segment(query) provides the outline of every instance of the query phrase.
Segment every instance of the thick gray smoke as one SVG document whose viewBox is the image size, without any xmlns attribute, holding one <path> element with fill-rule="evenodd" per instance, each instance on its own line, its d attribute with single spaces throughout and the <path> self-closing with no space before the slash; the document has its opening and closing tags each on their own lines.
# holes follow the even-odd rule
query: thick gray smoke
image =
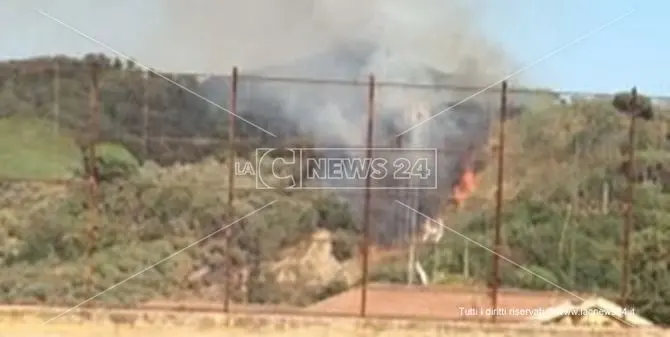
<svg viewBox="0 0 670 337">
<path fill-rule="evenodd" d="M 420 75 L 410 71 L 413 63 L 422 62 L 442 71 L 451 72 L 460 67 L 477 66 L 489 75 L 478 74 L 474 79 L 486 81 L 505 73 L 509 61 L 500 48 L 480 34 L 479 26 L 484 7 L 476 7 L 483 1 L 435 0 L 370 0 L 366 1 L 294 0 L 272 1 L 255 0 L 237 1 L 230 0 L 185 2 L 180 0 L 162 0 L 158 8 L 147 19 L 143 33 L 151 35 L 151 43 L 146 45 L 154 52 L 149 58 L 149 50 L 139 54 L 160 68 L 203 72 L 228 73 L 234 64 L 244 71 L 275 65 L 282 65 L 300 58 L 326 51 L 354 40 L 365 40 L 379 47 L 376 59 L 364 71 L 374 70 L 380 77 L 419 80 Z M 296 75 L 308 75 L 315 71 L 329 73 L 322 66 L 317 69 L 306 68 Z M 333 69 L 329 74 L 338 76 L 338 63 L 321 65 Z M 390 66 L 389 58 L 398 61 L 392 64 L 396 69 L 387 68 L 389 74 L 382 74 L 385 66 Z"/>
<path fill-rule="evenodd" d="M 464 6 L 457 1 L 423 0 L 342 0 L 228 1 L 191 3 L 178 0 L 166 1 L 157 15 L 160 23 L 154 30 L 164 38 L 168 36 L 180 45 L 178 53 L 169 55 L 170 68 L 202 72 L 228 73 L 233 65 L 239 66 L 242 74 L 249 73 L 266 76 L 353 80 L 364 80 L 373 72 L 378 82 L 405 82 L 423 84 L 447 84 L 482 87 L 499 80 L 509 69 L 509 60 L 500 49 L 478 31 L 478 8 Z M 333 85 L 270 83 L 242 80 L 240 110 L 254 110 L 255 114 L 280 114 L 304 134 L 315 140 L 317 146 L 365 146 L 367 88 Z M 438 167 L 429 168 L 439 173 L 438 192 L 421 193 L 419 210 L 436 215 L 440 199 L 448 197 L 451 186 L 458 177 L 459 160 L 468 148 L 482 142 L 487 132 L 490 114 L 486 109 L 491 96 L 483 95 L 454 109 L 407 133 L 403 138 L 405 147 L 447 148 L 452 152 L 440 155 Z M 475 92 L 469 91 L 388 88 L 380 85 L 377 94 L 375 140 L 377 146 L 392 146 L 396 134 L 406 130 L 415 123 L 409 116 L 413 106 L 420 104 L 428 107 L 428 114 L 437 112 Z M 393 201 L 400 196 L 395 192 L 377 191 L 373 205 L 375 226 L 388 236 L 394 237 L 408 221 L 398 217 L 392 208 L 402 208 Z M 359 215 L 362 205 L 361 194 L 343 193 Z M 268 130 L 281 136 L 283 125 L 265 125 Z M 400 151 L 397 156 L 411 156 Z M 378 182 L 393 185 L 398 182 Z M 328 182 L 334 186 L 342 182 Z"/>
</svg>

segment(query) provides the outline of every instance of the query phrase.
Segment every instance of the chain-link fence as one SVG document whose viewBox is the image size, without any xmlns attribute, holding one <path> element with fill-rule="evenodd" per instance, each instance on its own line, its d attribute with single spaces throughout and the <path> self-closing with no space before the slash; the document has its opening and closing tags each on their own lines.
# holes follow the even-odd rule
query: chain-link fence
<svg viewBox="0 0 670 337">
<path fill-rule="evenodd" d="M 487 87 L 458 88 L 459 79 L 444 76 L 429 84 L 377 83 L 373 77 L 356 81 L 264 77 L 236 72 L 226 76 L 178 75 L 147 72 L 131 64 L 92 55 L 83 60 L 45 59 L 26 64 L 1 66 L 0 106 L 2 203 L 1 222 L 4 302 L 13 303 L 160 305 L 181 302 L 193 308 L 206 305 L 224 310 L 290 310 L 303 313 L 442 317 L 460 319 L 462 309 L 475 305 L 500 307 L 531 305 L 497 288 L 509 286 L 559 290 L 568 297 L 589 289 L 620 289 L 620 260 L 610 258 L 618 254 L 620 213 L 630 201 L 624 173 L 628 151 L 627 117 L 613 109 L 611 97 L 584 97 L 549 92 L 506 89 L 506 83 Z M 667 145 L 666 116 L 638 124 L 639 181 L 668 183 L 661 156 Z M 644 185 L 640 212 L 633 214 L 632 240 L 637 246 L 650 234 L 644 224 L 663 216 L 650 210 L 663 192 Z M 650 280 L 640 276 L 631 281 L 631 296 L 637 299 Z M 467 288 L 470 295 L 434 288 L 435 283 Z M 389 286 L 381 283 L 424 285 L 422 292 Z M 627 259 L 639 257 L 643 248 L 632 248 Z M 643 275 L 640 264 L 631 265 L 636 275 Z"/>
</svg>

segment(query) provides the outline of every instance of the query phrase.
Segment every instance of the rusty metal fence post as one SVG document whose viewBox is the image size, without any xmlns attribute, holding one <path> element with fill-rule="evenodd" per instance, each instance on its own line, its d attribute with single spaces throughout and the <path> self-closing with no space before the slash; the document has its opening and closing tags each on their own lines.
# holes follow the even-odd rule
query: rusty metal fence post
<svg viewBox="0 0 670 337">
<path fill-rule="evenodd" d="M 362 255 L 362 282 L 361 291 L 360 316 L 365 318 L 367 306 L 367 289 L 369 278 L 369 260 L 370 232 L 371 210 L 371 177 L 366 174 L 364 203 L 363 218 L 363 232 Z M 373 155 L 373 137 L 375 105 L 375 78 L 373 74 L 369 75 L 368 93 L 367 120 L 366 143 L 366 156 L 371 159 Z"/>
<path fill-rule="evenodd" d="M 496 194 L 495 224 L 494 237 L 494 252 L 492 262 L 491 298 L 493 313 L 491 317 L 492 322 L 496 321 L 498 302 L 498 292 L 500 284 L 500 265 L 501 243 L 502 210 L 503 196 L 504 160 L 505 136 L 505 124 L 507 112 L 507 81 L 503 81 L 501 87 L 498 144 L 497 152 L 498 156 L 497 187 Z"/>
<path fill-rule="evenodd" d="M 227 207 L 227 212 L 231 215 L 227 222 L 232 222 L 234 215 L 234 188 L 235 178 L 234 173 L 236 156 L 235 135 L 236 130 L 235 126 L 237 110 L 238 76 L 238 67 L 233 67 L 232 72 L 228 118 L 228 184 Z M 229 227 L 224 230 L 225 242 L 225 261 L 224 312 L 229 314 L 230 310 L 231 295 L 230 297 L 232 275 L 232 255 L 230 247 L 231 245 L 231 230 Z M 225 226 L 230 225 L 226 222 Z"/>
<path fill-rule="evenodd" d="M 93 292 L 95 288 L 94 281 L 95 266 L 93 264 L 93 257 L 95 250 L 100 218 L 98 203 L 99 179 L 99 170 L 97 162 L 97 155 L 96 146 L 100 136 L 100 124 L 101 114 L 100 107 L 101 103 L 100 86 L 100 82 L 101 66 L 98 60 L 92 60 L 90 67 L 90 119 L 88 125 L 88 130 L 84 146 L 85 153 L 83 153 L 85 160 L 83 164 L 85 168 L 87 184 L 90 217 L 87 229 L 87 256 L 89 263 L 88 268 L 89 285 Z"/>
<path fill-rule="evenodd" d="M 144 161 L 149 157 L 149 94 L 150 76 L 151 72 L 147 68 L 147 70 L 141 72 L 143 86 L 142 91 L 142 142 Z"/>
<path fill-rule="evenodd" d="M 60 131 L 60 76 L 60 67 L 58 61 L 54 61 L 52 72 L 53 77 L 52 81 L 52 90 L 53 100 L 52 104 L 53 124 L 53 129 L 54 135 L 58 135 Z"/>
<path fill-rule="evenodd" d="M 638 105 L 638 97 L 637 88 L 633 87 L 631 91 L 631 102 L 630 106 L 632 107 L 628 136 L 629 150 L 627 177 L 627 205 L 625 214 L 624 225 L 622 231 L 621 261 L 622 265 L 620 292 L 620 304 L 623 308 L 627 307 L 630 278 L 630 237 L 634 220 L 634 214 L 633 209 L 635 193 L 636 166 L 635 165 L 636 156 L 635 149 L 637 116 L 639 112 Z"/>
</svg>

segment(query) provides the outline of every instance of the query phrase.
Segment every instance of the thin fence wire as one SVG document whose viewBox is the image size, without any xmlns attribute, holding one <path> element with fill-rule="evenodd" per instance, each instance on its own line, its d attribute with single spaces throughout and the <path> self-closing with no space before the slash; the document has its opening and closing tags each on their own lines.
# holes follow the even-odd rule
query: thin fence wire
<svg viewBox="0 0 670 337">
<path fill-rule="evenodd" d="M 605 95 L 511 88 L 505 93 L 499 86 L 466 88 L 450 84 L 420 84 L 263 77 L 251 75 L 165 75 L 189 90 L 179 87 L 160 77 L 104 59 L 96 59 L 101 68 L 62 59 L 21 66 L 0 66 L 3 126 L 17 142 L 0 146 L 3 165 L 0 180 L 12 197 L 3 199 L 2 223 L 10 239 L 50 243 L 30 257 L 19 244 L 2 258 L 10 270 L 17 270 L 27 263 L 38 262 L 44 273 L 25 272 L 5 285 L 22 289 L 6 301 L 29 300 L 51 303 L 87 299 L 207 235 L 207 240 L 138 275 L 120 287 L 135 287 L 132 298 L 115 289 L 93 300 L 138 303 L 160 296 L 175 301 L 198 299 L 219 303 L 222 310 L 241 311 L 255 303 L 290 303 L 295 306 L 265 306 L 265 310 L 356 315 L 441 316 L 457 319 L 458 306 L 471 306 L 440 295 L 417 296 L 400 311 L 390 301 L 396 297 L 408 298 L 406 291 L 396 287 L 391 293 L 374 282 L 413 284 L 450 282 L 448 273 L 468 285 L 474 279 L 491 279 L 491 249 L 503 256 L 500 274 L 503 283 L 529 271 L 519 271 L 516 258 L 525 254 L 509 247 L 528 249 L 537 242 L 529 232 L 527 241 L 519 242 L 517 223 L 500 224 L 493 212 L 498 201 L 508 205 L 521 194 L 541 203 L 565 189 L 567 213 L 578 218 L 582 212 L 609 212 L 619 206 L 603 192 L 602 203 L 579 204 L 580 187 L 590 182 L 576 180 L 584 169 L 618 160 L 618 144 L 604 142 L 596 153 L 580 153 L 581 142 L 594 142 L 589 117 L 598 109 L 577 103 L 582 98 L 609 97 Z M 372 158 L 384 158 L 389 168 L 408 172 L 408 179 L 319 178 L 304 171 L 277 173 L 263 155 L 309 163 L 308 158 L 367 158 L 372 147 Z M 507 96 L 507 122 L 503 194 L 497 202 L 496 154 L 502 150 L 498 141 L 501 94 Z M 555 249 L 566 275 L 559 287 L 571 288 L 581 280 L 573 264 L 575 239 L 567 234 Z M 334 294 L 343 283 L 350 287 L 363 283 L 362 291 L 349 291 L 306 309 L 301 307 L 322 296 L 324 282 Z M 665 144 L 667 122 L 644 126 L 647 143 Z M 65 278 L 63 287 L 24 290 L 19 276 L 41 281 Z M 318 207 L 349 204 L 352 219 Z M 493 307 L 515 301 L 495 292 L 489 300 Z M 10 232 L 41 225 L 37 238 Z M 273 201 L 277 202 L 261 214 L 245 217 L 255 209 Z M 500 245 L 495 246 L 494 222 L 503 227 Z M 474 231 L 467 225 L 479 218 L 486 230 Z M 454 309 L 439 314 L 428 302 Z M 614 114 L 608 123 L 618 124 L 622 118 Z M 114 179 L 132 171 L 130 179 Z M 577 107 L 567 112 L 561 108 L 571 104 Z M 302 188 L 286 189 L 293 182 Z M 367 135 L 370 117 L 372 136 Z M 655 98 L 659 104 L 670 99 Z"/>
</svg>

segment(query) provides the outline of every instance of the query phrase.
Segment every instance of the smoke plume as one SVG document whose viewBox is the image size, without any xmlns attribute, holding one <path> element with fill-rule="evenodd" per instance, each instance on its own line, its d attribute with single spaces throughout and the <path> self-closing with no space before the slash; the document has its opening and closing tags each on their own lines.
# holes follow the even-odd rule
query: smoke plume
<svg viewBox="0 0 670 337">
<path fill-rule="evenodd" d="M 387 80 L 419 80 L 420 74 L 411 73 L 411 63 L 422 62 L 436 69 L 450 73 L 459 68 L 469 68 L 474 80 L 491 80 L 478 71 L 485 72 L 496 79 L 505 72 L 508 60 L 498 46 L 484 37 L 479 30 L 482 9 L 474 6 L 482 1 L 400 0 L 339 1 L 319 0 L 264 1 L 260 0 L 234 1 L 207 1 L 185 2 L 178 0 L 164 0 L 148 20 L 146 30 L 151 36 L 151 48 L 157 55 L 151 55 L 152 63 L 169 68 L 214 73 L 228 73 L 234 64 L 247 71 L 274 65 L 282 65 L 300 58 L 326 51 L 354 40 L 372 42 L 377 48 L 375 57 L 366 72 L 371 70 Z M 314 71 L 327 71 L 323 69 L 303 69 L 298 75 L 307 75 Z M 332 67 L 332 75 L 337 75 L 338 63 L 326 65 Z M 385 66 L 400 66 L 383 74 Z"/>
<path fill-rule="evenodd" d="M 379 82 L 401 82 L 482 87 L 499 80 L 509 69 L 510 61 L 498 46 L 486 38 L 479 29 L 481 9 L 455 1 L 425 0 L 338 0 L 299 0 L 271 1 L 263 0 L 192 2 L 164 0 L 151 29 L 164 44 L 165 59 L 157 63 L 170 68 L 205 73 L 229 73 L 232 66 L 239 66 L 241 73 L 271 76 L 350 80 L 364 80 L 373 72 Z M 303 134 L 315 140 L 317 146 L 365 146 L 367 88 L 331 85 L 248 82 L 241 80 L 240 111 L 251 111 L 267 118 L 280 114 Z M 421 147 L 448 148 L 451 152 L 440 154 L 438 167 L 431 167 L 439 176 L 437 192 L 421 193 L 415 207 L 431 215 L 437 215 L 440 200 L 447 199 L 460 174 L 459 157 L 485 140 L 490 123 L 490 96 L 482 95 L 408 132 L 403 138 L 404 147 Z M 390 146 L 396 134 L 406 130 L 418 121 L 411 118 L 412 109 L 419 103 L 427 107 L 427 117 L 474 93 L 470 91 L 390 88 L 381 85 L 377 91 L 375 141 L 378 146 Z M 380 239 L 391 240 L 402 232 L 408 220 L 389 209 L 402 207 L 394 203 L 394 199 L 413 200 L 408 194 L 376 192 L 373 207 L 375 226 L 380 229 Z M 360 195 L 344 194 L 359 215 L 363 203 Z M 267 125 L 268 130 L 282 137 L 285 126 Z M 392 185 L 398 182 L 378 182 Z M 342 182 L 328 182 L 334 186 Z"/>
</svg>

